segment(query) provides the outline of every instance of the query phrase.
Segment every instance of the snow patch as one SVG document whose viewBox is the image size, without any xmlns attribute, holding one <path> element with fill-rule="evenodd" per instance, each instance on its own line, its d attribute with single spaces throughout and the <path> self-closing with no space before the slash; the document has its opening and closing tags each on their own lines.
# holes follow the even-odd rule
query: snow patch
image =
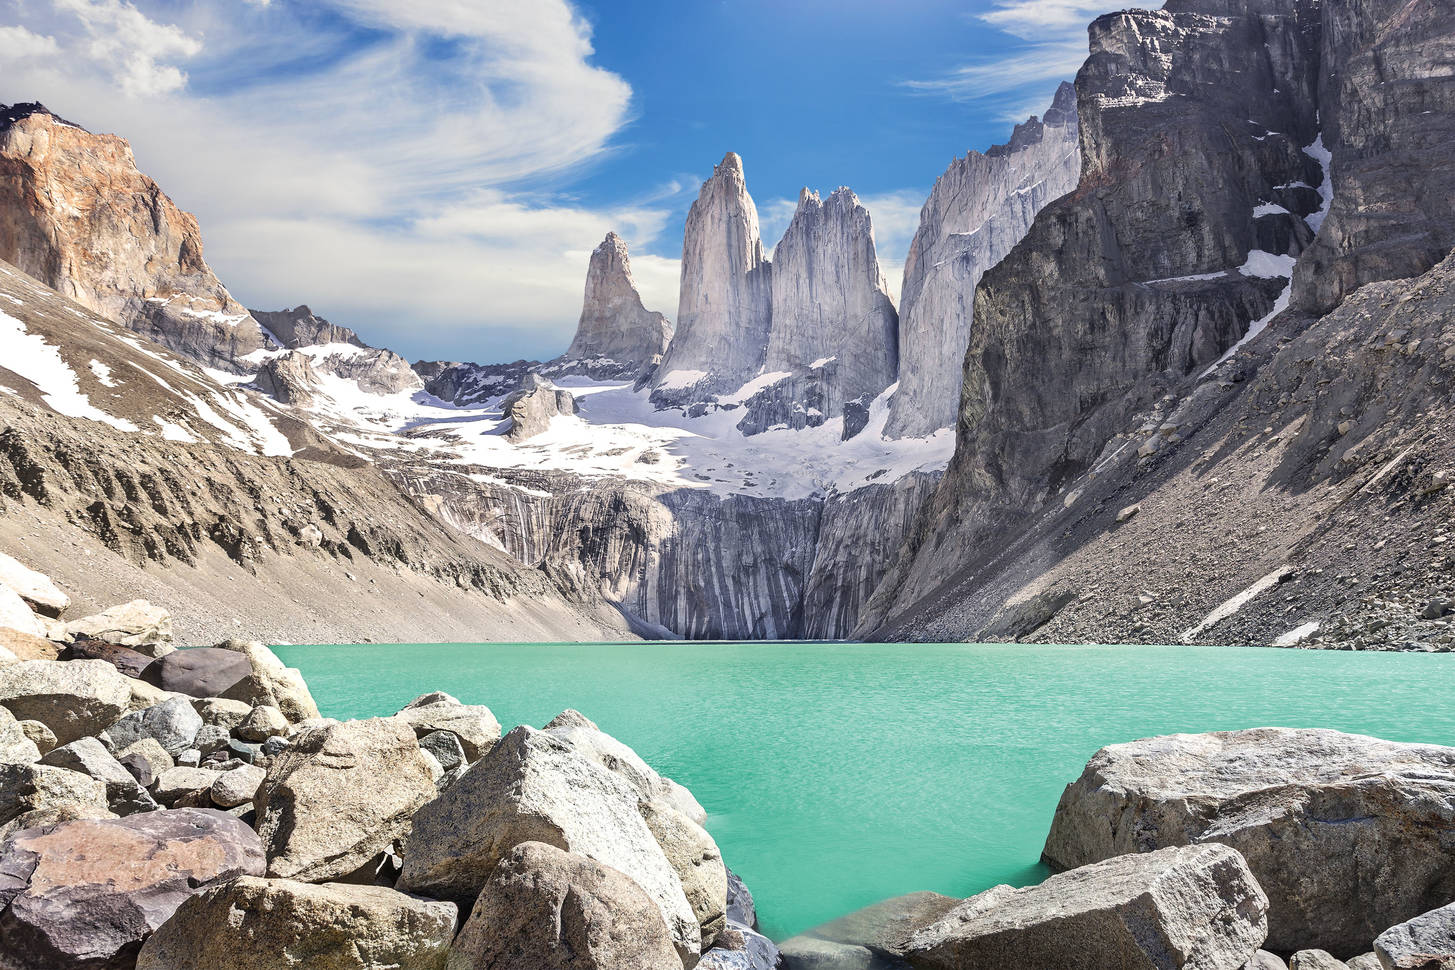
<svg viewBox="0 0 1455 970">
<path fill-rule="evenodd" d="M 1320 627 L 1320 621 L 1310 621 L 1278 637 L 1272 644 L 1277 647 L 1288 647 L 1293 646 L 1313 635 Z"/>
<path fill-rule="evenodd" d="M 1248 587 L 1213 610 L 1196 626 L 1185 631 L 1180 637 L 1181 643 L 1188 644 L 1208 629 L 1236 614 L 1244 606 L 1260 594 L 1277 585 L 1292 572 L 1289 566 L 1282 566 L 1274 571 L 1264 576 Z"/>
<path fill-rule="evenodd" d="M 661 390 L 676 390 L 689 388 L 694 386 L 707 378 L 707 372 L 700 370 L 674 370 L 667 374 L 657 382 L 657 388 Z"/>
<path fill-rule="evenodd" d="M 1237 269 L 1243 276 L 1262 278 L 1290 278 L 1296 261 L 1294 256 L 1286 254 L 1274 254 L 1261 250 L 1250 250 L 1246 262 Z"/>
<path fill-rule="evenodd" d="M 93 374 L 102 385 L 111 388 L 118 387 L 117 383 L 111 376 L 111 370 L 109 366 L 97 360 L 93 359 L 89 363 L 88 367 Z"/>
<path fill-rule="evenodd" d="M 744 404 L 759 392 L 777 384 L 792 377 L 792 373 L 787 371 L 780 371 L 761 374 L 746 383 L 736 391 L 730 394 L 718 397 L 718 403 L 723 405 L 734 404 Z"/>
<path fill-rule="evenodd" d="M 102 422 L 125 432 L 138 432 L 138 425 L 104 412 L 90 403 L 88 397 L 80 391 L 76 373 L 64 362 L 58 347 L 46 343 L 41 335 L 30 333 L 20 320 L 0 311 L 0 345 L 6 349 L 3 366 L 33 384 L 49 407 L 60 414 Z"/>
<path fill-rule="evenodd" d="M 1323 175 L 1323 179 L 1317 189 L 1322 201 L 1320 209 L 1306 217 L 1305 221 L 1315 233 L 1319 231 L 1330 209 L 1333 197 L 1333 189 L 1331 175 L 1332 154 L 1323 144 L 1321 132 L 1312 144 L 1301 149 L 1304 153 L 1319 163 Z"/>
</svg>

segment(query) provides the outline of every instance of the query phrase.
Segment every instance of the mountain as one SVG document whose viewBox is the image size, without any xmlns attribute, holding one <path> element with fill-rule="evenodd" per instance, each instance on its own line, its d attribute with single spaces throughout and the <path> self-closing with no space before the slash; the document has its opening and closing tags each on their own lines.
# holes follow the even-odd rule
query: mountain
<svg viewBox="0 0 1455 970">
<path fill-rule="evenodd" d="M 982 274 L 1001 260 L 1027 232 L 1037 213 L 1047 204 L 1075 188 L 1080 167 L 1075 90 L 1070 84 L 1061 84 L 1043 119 L 1033 117 L 1015 127 L 1010 140 L 983 153 L 973 151 L 954 161 L 932 188 L 906 259 L 901 291 L 899 342 L 902 367 L 886 433 L 895 436 L 922 436 L 953 425 L 960 394 L 962 360 L 970 339 L 974 292 Z"/>
<path fill-rule="evenodd" d="M 626 243 L 613 232 L 593 251 L 588 268 L 582 311 L 574 337 L 560 363 L 576 371 L 588 372 L 599 377 L 635 378 L 644 368 L 659 360 L 672 339 L 673 327 L 665 315 L 645 309 L 632 276 Z"/>
<path fill-rule="evenodd" d="M 38 103 L 0 106 L 0 258 L 91 310 L 210 367 L 233 371 L 239 358 L 265 347 L 264 333 L 245 308 L 236 302 L 204 262 L 200 230 L 195 219 L 175 206 L 154 181 L 138 171 L 130 146 L 118 136 L 92 133 L 63 120 Z"/>
<path fill-rule="evenodd" d="M 1348 638 L 1374 647 L 1451 640 L 1438 603 L 1452 593 L 1440 541 L 1449 517 L 1451 334 L 1442 314 L 1455 234 L 1447 150 L 1455 141 L 1455 14 L 1445 5 L 1353 0 L 1339 2 L 1200 0 L 1100 17 L 1090 26 L 1091 55 L 1076 78 L 1083 164 L 1077 190 L 1041 210 L 1027 236 L 982 279 L 977 291 L 953 461 L 860 624 L 859 635 L 955 639 L 981 637 L 1266 643 Z"/>
</svg>

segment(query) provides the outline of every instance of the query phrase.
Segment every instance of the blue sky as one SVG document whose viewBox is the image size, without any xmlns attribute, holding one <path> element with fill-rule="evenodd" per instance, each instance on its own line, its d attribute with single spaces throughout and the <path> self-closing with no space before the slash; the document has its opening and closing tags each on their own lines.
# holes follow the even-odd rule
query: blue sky
<svg viewBox="0 0 1455 970">
<path fill-rule="evenodd" d="M 238 299 L 263 309 L 300 303 L 410 357 L 492 360 L 554 356 L 568 343 L 579 307 L 587 255 L 609 228 L 626 238 L 647 305 L 673 316 L 682 221 L 703 179 L 728 149 L 741 153 L 769 247 L 784 230 L 800 187 L 852 186 L 870 208 L 886 273 L 896 289 L 906 248 L 929 186 L 954 156 L 1004 140 L 1014 120 L 1042 109 L 1085 54 L 1085 22 L 1113 4 L 1082 0 L 898 0 L 704 0 L 413 0 L 0 0 L 0 101 L 39 100 L 93 130 L 114 131 L 130 139 L 140 166 L 202 223 L 208 261 Z"/>
</svg>

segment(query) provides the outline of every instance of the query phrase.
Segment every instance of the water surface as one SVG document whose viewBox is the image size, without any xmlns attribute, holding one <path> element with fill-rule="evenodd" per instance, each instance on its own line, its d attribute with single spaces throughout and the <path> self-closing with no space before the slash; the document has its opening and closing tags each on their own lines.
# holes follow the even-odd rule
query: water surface
<svg viewBox="0 0 1455 970">
<path fill-rule="evenodd" d="M 1059 794 L 1099 746 L 1149 735 L 1262 726 L 1326 726 L 1390 739 L 1455 744 L 1455 656 L 1195 647 L 1092 647 L 992 645 L 646 643 L 545 645 L 538 644 L 293 646 L 276 649 L 286 663 L 301 668 L 324 714 L 341 718 L 391 714 L 422 692 L 444 689 L 466 702 L 488 704 L 504 726 L 541 725 L 565 707 L 577 707 L 663 772 L 689 787 L 709 812 L 708 829 L 757 897 L 764 931 L 777 940 L 885 897 L 925 888 L 964 897 L 999 883 L 1025 884 L 1043 879 L 1039 853 Z"/>
</svg>

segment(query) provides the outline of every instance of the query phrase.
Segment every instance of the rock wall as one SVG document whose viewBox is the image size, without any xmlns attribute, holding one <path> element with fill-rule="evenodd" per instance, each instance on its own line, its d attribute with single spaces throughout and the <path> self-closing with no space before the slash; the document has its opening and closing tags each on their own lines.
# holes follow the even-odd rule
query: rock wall
<svg viewBox="0 0 1455 970">
<path fill-rule="evenodd" d="M 291 349 L 308 346 L 331 344 L 347 344 L 359 347 L 367 346 L 352 329 L 334 324 L 324 318 L 318 316 L 305 304 L 295 308 L 273 311 L 249 310 L 252 316 L 281 346 Z"/>
<path fill-rule="evenodd" d="M 961 362 L 970 338 L 974 292 L 982 274 L 1001 260 L 1025 235 L 1039 210 L 1075 187 L 1080 167 L 1075 92 L 1070 84 L 1062 84 L 1043 119 L 1032 118 L 1015 128 L 1009 143 L 957 158 L 936 182 L 922 210 L 920 224 L 907 255 L 900 298 L 899 353 L 903 364 L 887 430 L 892 436 L 911 437 L 929 434 L 954 422 L 961 384 Z"/>
<path fill-rule="evenodd" d="M 594 250 L 588 268 L 582 312 L 570 347 L 558 363 L 562 365 L 593 365 L 593 375 L 615 368 L 621 377 L 632 378 L 666 351 L 673 334 L 672 325 L 665 315 L 645 309 L 632 276 L 626 243 L 613 232 Z"/>
<path fill-rule="evenodd" d="M 0 122 L 0 257 L 88 308 L 206 365 L 237 372 L 237 358 L 266 346 L 263 332 L 247 310 L 234 300 L 203 260 L 201 234 L 194 217 L 179 210 L 152 180 L 138 171 L 128 142 L 114 135 L 97 135 L 58 119 L 39 104 L 5 107 Z"/>
</svg>

